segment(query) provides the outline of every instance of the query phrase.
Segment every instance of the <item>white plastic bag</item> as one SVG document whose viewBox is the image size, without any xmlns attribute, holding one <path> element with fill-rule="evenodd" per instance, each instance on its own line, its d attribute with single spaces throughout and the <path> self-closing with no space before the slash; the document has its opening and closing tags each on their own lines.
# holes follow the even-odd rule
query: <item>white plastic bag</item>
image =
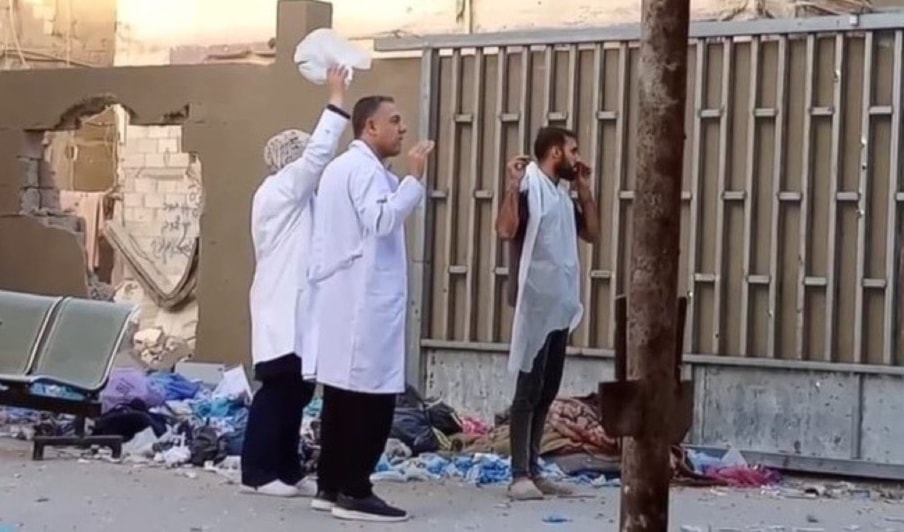
<svg viewBox="0 0 904 532">
<path fill-rule="evenodd" d="M 339 65 L 349 68 L 347 83 L 351 82 L 353 69 L 367 70 L 371 68 L 371 58 L 369 53 L 356 47 L 351 43 L 341 37 L 332 29 L 322 28 L 309 33 L 298 45 L 294 55 L 294 60 L 302 76 L 313 83 L 322 84 L 326 83 L 327 71 L 331 66 Z"/>
</svg>

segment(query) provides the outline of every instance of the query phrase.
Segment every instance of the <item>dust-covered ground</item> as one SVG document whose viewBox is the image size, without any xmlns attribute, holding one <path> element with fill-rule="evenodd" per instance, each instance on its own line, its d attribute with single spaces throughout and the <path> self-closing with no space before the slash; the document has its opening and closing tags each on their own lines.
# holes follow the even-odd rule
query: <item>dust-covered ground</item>
<svg viewBox="0 0 904 532">
<path fill-rule="evenodd" d="M 223 475 L 197 470 L 169 470 L 152 467 L 81 460 L 49 450 L 44 463 L 30 460 L 30 444 L 0 439 L 0 530 L 117 532 L 226 531 L 349 531 L 353 530 L 444 531 L 617 531 L 618 488 L 588 488 L 584 498 L 516 504 L 506 503 L 504 486 L 479 488 L 450 482 L 379 484 L 378 491 L 389 500 L 409 510 L 414 517 L 405 524 L 379 525 L 340 522 L 309 510 L 306 499 L 280 500 L 242 494 Z M 771 532 L 860 531 L 904 532 L 904 505 L 898 497 L 873 489 L 840 490 L 831 496 L 819 489 L 816 498 L 803 498 L 797 489 L 741 490 L 699 488 L 674 488 L 671 501 L 671 530 L 767 530 Z"/>
</svg>

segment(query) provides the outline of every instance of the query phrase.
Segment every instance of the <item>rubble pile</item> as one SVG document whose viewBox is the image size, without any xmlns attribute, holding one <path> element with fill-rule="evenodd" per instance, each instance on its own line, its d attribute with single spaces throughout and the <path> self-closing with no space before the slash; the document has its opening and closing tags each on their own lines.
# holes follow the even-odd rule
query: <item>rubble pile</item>
<svg viewBox="0 0 904 532">
<path fill-rule="evenodd" d="M 193 350 L 189 340 L 169 335 L 160 327 L 151 327 L 136 332 L 133 338 L 133 354 L 144 364 L 152 370 L 168 371 L 173 369 L 176 363 L 191 357 Z"/>
</svg>

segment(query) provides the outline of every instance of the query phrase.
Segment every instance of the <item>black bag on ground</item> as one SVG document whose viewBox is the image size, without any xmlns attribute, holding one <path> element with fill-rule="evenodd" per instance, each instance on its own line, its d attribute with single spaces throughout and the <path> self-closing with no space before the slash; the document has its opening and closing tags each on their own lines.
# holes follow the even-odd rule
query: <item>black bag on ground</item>
<svg viewBox="0 0 904 532">
<path fill-rule="evenodd" d="M 394 415 L 390 438 L 397 439 L 409 447 L 414 455 L 438 451 L 440 447 L 439 441 L 430 423 L 429 417 L 423 408 L 415 407 L 397 407 Z"/>
</svg>

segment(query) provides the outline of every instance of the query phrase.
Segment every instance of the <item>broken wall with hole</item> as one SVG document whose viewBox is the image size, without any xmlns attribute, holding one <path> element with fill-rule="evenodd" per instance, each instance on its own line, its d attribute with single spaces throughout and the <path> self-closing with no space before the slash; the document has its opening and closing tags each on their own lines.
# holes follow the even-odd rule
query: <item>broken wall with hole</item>
<svg viewBox="0 0 904 532">
<path fill-rule="evenodd" d="M 167 335 L 193 342 L 197 323 L 197 303 L 193 292 L 184 293 L 184 299 L 170 306 L 161 306 L 150 292 L 169 293 L 178 288 L 187 275 L 194 275 L 192 268 L 197 240 L 200 235 L 200 218 L 203 205 L 203 191 L 201 179 L 201 162 L 198 155 L 182 151 L 182 129 L 179 125 L 143 126 L 130 124 L 128 114 L 121 111 L 120 156 L 118 160 L 118 201 L 112 222 L 119 225 L 128 239 L 127 244 L 119 249 L 113 282 L 117 289 L 116 300 L 135 302 L 140 308 L 141 328 L 159 328 Z M 153 280 L 142 282 L 144 275 L 137 275 L 136 268 L 143 268 L 145 276 L 151 276 Z"/>
<path fill-rule="evenodd" d="M 167 292 L 165 285 L 154 301 L 162 308 L 177 310 L 197 282 L 198 314 L 196 360 L 245 363 L 249 358 L 249 328 L 247 295 L 253 269 L 248 224 L 251 196 L 264 175 L 260 149 L 271 134 L 288 127 L 310 127 L 320 113 L 327 91 L 302 81 L 291 59 L 297 39 L 316 27 L 330 26 L 330 5 L 296 0 L 281 2 L 275 62 L 271 65 L 235 64 L 89 69 L 23 70 L 0 73 L 0 94 L 22 95 L 15 98 L 0 98 L 0 287 L 44 293 L 86 293 L 86 259 L 77 232 L 39 219 L 38 211 L 23 209 L 19 196 L 55 207 L 53 194 L 60 195 L 52 172 L 42 172 L 44 132 L 81 129 L 84 121 L 119 103 L 130 117 L 129 126 L 177 126 L 182 129 L 180 153 L 194 153 L 203 164 L 203 202 L 200 209 L 201 245 L 192 253 L 198 275 Z M 372 70 L 356 76 L 349 99 L 369 93 L 395 94 L 409 125 L 418 124 L 420 63 L 415 59 L 377 60 Z M 130 246 L 129 231 L 111 232 L 114 247 Z M 124 145 L 116 148 L 124 159 L 133 139 L 127 126 Z M 161 194 L 160 184 L 177 182 L 169 175 L 156 179 L 156 194 Z M 131 173 L 135 188 L 149 186 L 136 171 Z M 36 172 L 24 173 L 23 165 L 37 166 Z M 141 283 L 162 283 L 150 276 Z M 166 244 L 165 249 L 182 249 L 178 244 Z M 144 256 L 137 254 L 136 263 L 144 266 Z M 123 195 L 122 216 L 127 213 Z M 150 149 L 150 142 L 137 144 Z"/>
</svg>

